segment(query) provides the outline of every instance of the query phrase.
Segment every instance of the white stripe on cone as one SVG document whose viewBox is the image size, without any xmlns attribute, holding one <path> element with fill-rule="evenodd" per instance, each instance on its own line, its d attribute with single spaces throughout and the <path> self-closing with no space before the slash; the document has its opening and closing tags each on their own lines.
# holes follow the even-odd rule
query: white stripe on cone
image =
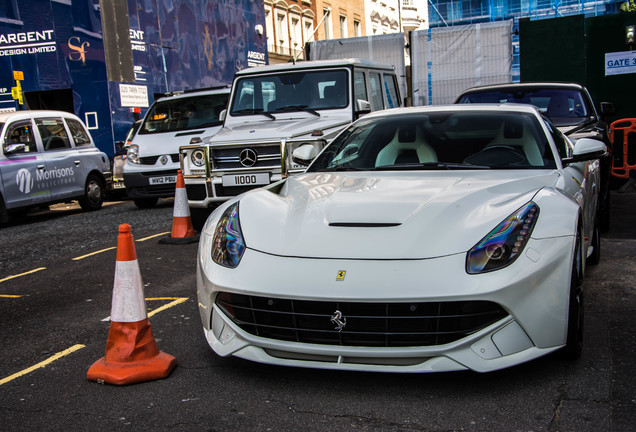
<svg viewBox="0 0 636 432">
<path fill-rule="evenodd" d="M 177 187 L 175 190 L 173 217 L 190 217 L 190 213 L 189 209 L 187 196 L 186 189 Z"/>
<path fill-rule="evenodd" d="M 131 261 L 116 261 L 115 276 L 112 302 L 111 313 L 111 321 L 116 322 L 136 322 L 147 318 L 142 280 L 137 260 Z"/>
</svg>

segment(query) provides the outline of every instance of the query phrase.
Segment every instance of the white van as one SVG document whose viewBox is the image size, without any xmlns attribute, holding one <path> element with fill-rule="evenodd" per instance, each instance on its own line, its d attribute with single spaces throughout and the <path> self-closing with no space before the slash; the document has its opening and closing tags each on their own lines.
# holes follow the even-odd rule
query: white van
<svg viewBox="0 0 636 432">
<path fill-rule="evenodd" d="M 219 119 L 221 112 L 226 109 L 230 87 L 220 87 L 212 89 L 197 91 L 191 91 L 158 99 L 148 111 L 127 152 L 126 162 L 123 167 L 123 178 L 127 194 L 139 208 L 152 208 L 160 198 L 174 196 L 177 172 L 180 166 L 179 159 L 179 146 L 200 143 L 204 138 L 213 136 L 220 130 L 222 123 Z"/>
<path fill-rule="evenodd" d="M 33 110 L 0 113 L 0 144 L 2 148 L 0 155 L 0 221 L 7 222 L 10 214 L 20 214 L 31 208 L 61 202 L 77 200 L 84 211 L 101 209 L 106 190 L 110 185 L 112 177 L 109 160 L 106 154 L 96 148 L 91 136 L 80 119 L 73 114 L 60 111 Z"/>
</svg>

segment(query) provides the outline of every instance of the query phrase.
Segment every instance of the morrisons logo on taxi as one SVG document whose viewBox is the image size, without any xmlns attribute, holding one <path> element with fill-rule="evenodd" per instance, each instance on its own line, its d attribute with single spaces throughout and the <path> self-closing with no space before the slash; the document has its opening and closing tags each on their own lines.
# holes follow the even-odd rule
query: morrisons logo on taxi
<svg viewBox="0 0 636 432">
<path fill-rule="evenodd" d="M 36 171 L 36 181 L 50 180 L 62 178 L 67 177 L 71 177 L 74 175 L 74 171 L 72 167 L 67 168 L 63 168 L 55 169 L 48 171 Z"/>
</svg>

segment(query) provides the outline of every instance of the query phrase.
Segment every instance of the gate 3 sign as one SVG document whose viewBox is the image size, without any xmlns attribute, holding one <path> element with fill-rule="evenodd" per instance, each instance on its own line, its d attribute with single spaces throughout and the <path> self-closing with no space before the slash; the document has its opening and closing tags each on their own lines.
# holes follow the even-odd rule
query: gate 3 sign
<svg viewBox="0 0 636 432">
<path fill-rule="evenodd" d="M 605 76 L 623 74 L 636 73 L 636 51 L 628 51 L 624 52 L 605 53 Z"/>
</svg>

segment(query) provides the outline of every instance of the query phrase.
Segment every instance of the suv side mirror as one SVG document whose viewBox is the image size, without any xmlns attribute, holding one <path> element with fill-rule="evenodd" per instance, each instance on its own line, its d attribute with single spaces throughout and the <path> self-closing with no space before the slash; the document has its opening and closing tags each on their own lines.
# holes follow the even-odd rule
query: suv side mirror
<svg viewBox="0 0 636 432">
<path fill-rule="evenodd" d="M 601 111 L 601 115 L 604 116 L 612 115 L 616 113 L 616 109 L 614 104 L 611 102 L 601 102 L 600 105 Z"/>
<path fill-rule="evenodd" d="M 224 122 L 225 119 L 227 114 L 227 111 L 228 110 L 224 109 L 220 112 L 219 117 L 219 122 Z"/>
</svg>

